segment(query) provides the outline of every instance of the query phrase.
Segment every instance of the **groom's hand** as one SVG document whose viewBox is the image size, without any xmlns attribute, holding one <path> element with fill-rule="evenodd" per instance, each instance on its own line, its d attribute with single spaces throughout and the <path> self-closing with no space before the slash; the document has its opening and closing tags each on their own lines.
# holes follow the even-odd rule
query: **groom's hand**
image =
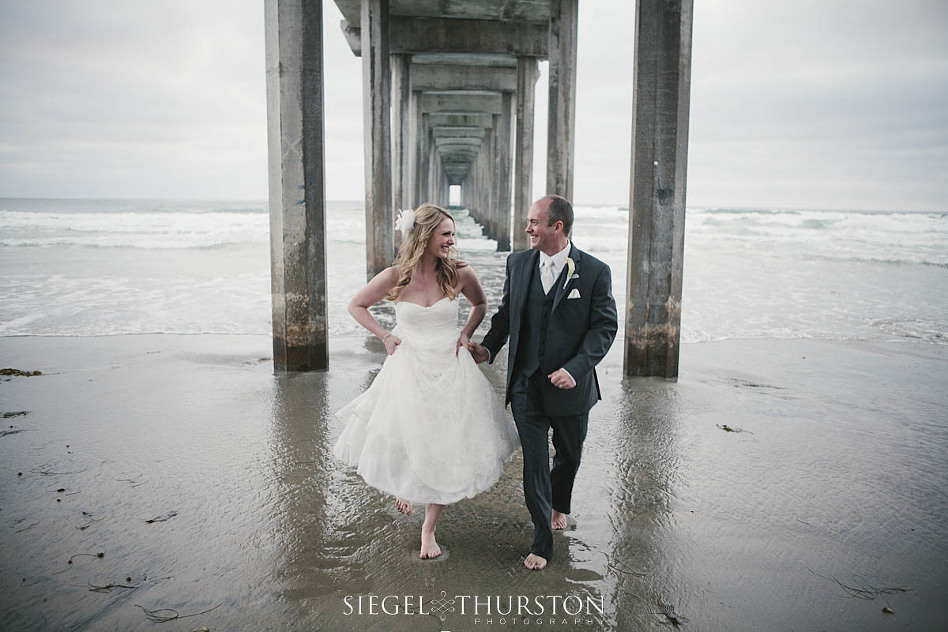
<svg viewBox="0 0 948 632">
<path fill-rule="evenodd" d="M 489 353 L 487 349 L 478 343 L 472 342 L 468 342 L 467 347 L 473 358 L 477 364 L 483 363 L 489 359 Z"/>
<path fill-rule="evenodd" d="M 568 372 L 562 368 L 548 375 L 548 379 L 558 388 L 563 389 L 571 389 L 575 386 L 575 382 Z"/>
</svg>

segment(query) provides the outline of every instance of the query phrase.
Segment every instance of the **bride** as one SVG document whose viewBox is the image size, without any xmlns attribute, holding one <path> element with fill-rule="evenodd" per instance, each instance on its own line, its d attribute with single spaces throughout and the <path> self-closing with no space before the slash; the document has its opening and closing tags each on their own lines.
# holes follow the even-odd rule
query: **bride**
<svg viewBox="0 0 948 632">
<path fill-rule="evenodd" d="M 378 274 L 350 300 L 349 311 L 356 321 L 383 341 L 388 355 L 372 386 L 336 413 L 347 424 L 334 449 L 335 456 L 356 469 L 369 485 L 396 497 L 396 506 L 402 513 L 412 513 L 412 503 L 425 505 L 420 557 L 429 560 L 442 554 L 434 533 L 444 507 L 492 487 L 519 443 L 515 425 L 467 349 L 468 342 L 486 313 L 486 296 L 471 266 L 455 259 L 456 226 L 450 213 L 436 206 L 424 203 L 418 209 L 401 212 L 397 224 L 404 237 L 394 264 Z M 367 309 L 385 298 L 395 303 L 396 325 L 392 331 L 385 330 Z M 458 298 L 462 293 L 471 304 L 470 314 L 464 327 L 458 332 Z"/>
</svg>

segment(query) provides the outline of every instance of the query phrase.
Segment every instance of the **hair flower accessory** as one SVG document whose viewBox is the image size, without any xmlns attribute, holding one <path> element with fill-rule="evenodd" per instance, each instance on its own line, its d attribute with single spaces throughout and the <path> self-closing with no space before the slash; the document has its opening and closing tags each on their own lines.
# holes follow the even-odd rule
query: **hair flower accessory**
<svg viewBox="0 0 948 632">
<path fill-rule="evenodd" d="M 567 272 L 567 276 L 563 286 L 564 290 L 569 281 L 578 277 L 578 275 L 574 274 L 575 270 L 575 262 L 571 257 L 567 257 L 566 262 Z"/>
<path fill-rule="evenodd" d="M 402 233 L 403 238 L 407 238 L 411 232 L 415 224 L 415 212 L 411 209 L 406 209 L 404 210 L 399 210 L 395 223 L 395 227 Z"/>
</svg>

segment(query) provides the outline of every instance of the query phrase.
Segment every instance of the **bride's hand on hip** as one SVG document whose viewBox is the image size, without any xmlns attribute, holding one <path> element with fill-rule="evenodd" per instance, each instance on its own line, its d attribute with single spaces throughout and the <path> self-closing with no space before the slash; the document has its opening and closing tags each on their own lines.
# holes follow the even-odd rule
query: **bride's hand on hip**
<svg viewBox="0 0 948 632">
<path fill-rule="evenodd" d="M 455 353 L 457 357 L 460 349 L 463 345 L 463 347 L 468 348 L 471 342 L 469 338 L 466 334 L 461 334 L 456 345 L 456 349 Z"/>
<path fill-rule="evenodd" d="M 387 336 L 383 341 L 388 355 L 392 355 L 401 343 L 401 339 L 393 334 Z"/>
</svg>

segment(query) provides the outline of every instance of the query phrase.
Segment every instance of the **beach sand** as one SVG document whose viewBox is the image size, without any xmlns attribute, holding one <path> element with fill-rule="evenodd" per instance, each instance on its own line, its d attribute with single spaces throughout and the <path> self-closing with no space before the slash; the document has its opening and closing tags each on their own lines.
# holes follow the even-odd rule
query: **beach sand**
<svg viewBox="0 0 948 632">
<path fill-rule="evenodd" d="M 521 566 L 532 536 L 515 456 L 495 489 L 446 509 L 437 534 L 446 554 L 438 561 L 417 560 L 422 507 L 408 518 L 330 455 L 342 423 L 331 414 L 369 385 L 383 358 L 381 345 L 364 337 L 333 338 L 330 371 L 273 375 L 268 336 L 137 335 L 94 338 L 0 337 L 0 364 L 43 375 L 3 377 L 0 386 L 3 432 L 0 438 L 0 628 L 7 630 L 519 630 L 662 630 L 671 625 L 658 603 L 670 605 L 688 630 L 932 630 L 948 621 L 948 364 L 948 345 L 792 340 L 747 340 L 683 344 L 680 380 L 622 379 L 620 341 L 599 368 L 604 400 L 594 407 L 569 530 L 556 536 L 556 556 L 545 572 L 529 572 Z M 501 393 L 504 361 L 484 370 Z"/>
</svg>

